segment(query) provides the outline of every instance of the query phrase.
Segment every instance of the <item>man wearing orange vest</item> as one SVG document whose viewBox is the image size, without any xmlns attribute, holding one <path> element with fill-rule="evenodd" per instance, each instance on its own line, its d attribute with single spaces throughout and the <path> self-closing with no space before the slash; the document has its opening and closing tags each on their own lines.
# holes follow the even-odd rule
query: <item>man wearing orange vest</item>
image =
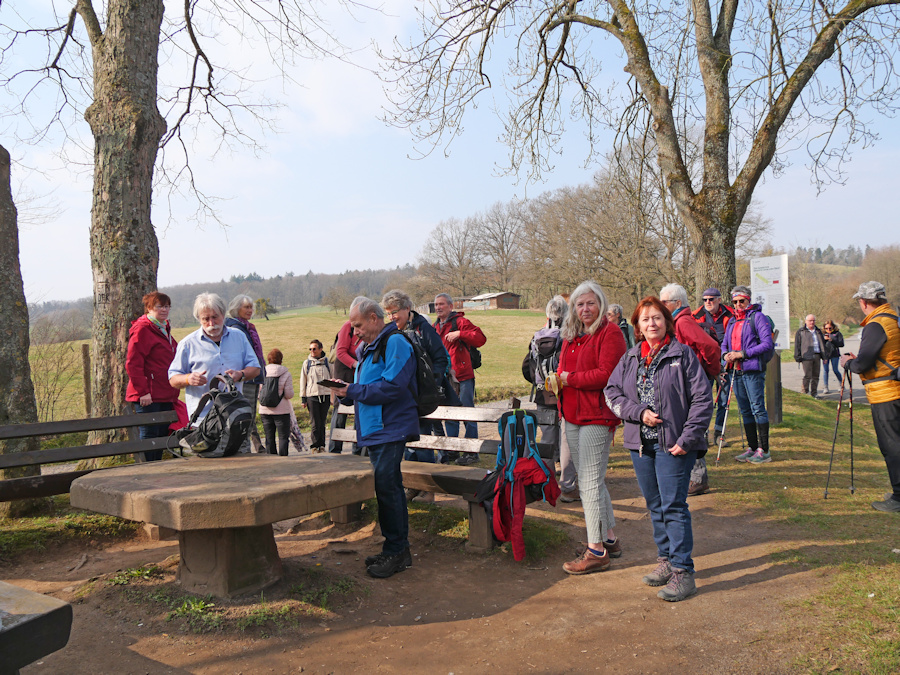
<svg viewBox="0 0 900 675">
<path fill-rule="evenodd" d="M 858 374 L 865 385 L 867 397 L 870 404 L 877 441 L 886 463 L 893 492 L 885 496 L 884 501 L 876 501 L 871 504 L 875 510 L 900 514 L 900 382 L 897 378 L 900 365 L 900 328 L 897 314 L 886 301 L 885 285 L 875 281 L 862 283 L 853 298 L 858 300 L 860 308 L 866 316 L 861 323 L 863 330 L 858 355 L 846 354 L 841 357 L 841 366 L 850 372 Z"/>
</svg>

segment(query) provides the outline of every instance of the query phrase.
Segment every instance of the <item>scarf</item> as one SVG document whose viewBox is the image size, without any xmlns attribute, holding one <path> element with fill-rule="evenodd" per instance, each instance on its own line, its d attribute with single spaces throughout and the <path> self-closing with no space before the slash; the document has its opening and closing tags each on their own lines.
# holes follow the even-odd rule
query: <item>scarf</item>
<svg viewBox="0 0 900 675">
<path fill-rule="evenodd" d="M 670 343 L 670 337 L 667 333 L 663 340 L 655 346 L 651 347 L 646 339 L 641 342 L 641 356 L 644 360 L 645 367 L 649 367 L 652 362 L 662 349 L 664 347 Z"/>
</svg>

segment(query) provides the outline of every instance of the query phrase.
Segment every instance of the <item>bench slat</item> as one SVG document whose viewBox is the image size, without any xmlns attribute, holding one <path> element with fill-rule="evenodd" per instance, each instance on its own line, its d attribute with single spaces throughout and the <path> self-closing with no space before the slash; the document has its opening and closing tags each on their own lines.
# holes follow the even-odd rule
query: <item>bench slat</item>
<svg viewBox="0 0 900 675">
<path fill-rule="evenodd" d="M 474 408 L 464 407 L 440 406 L 434 412 L 428 415 L 425 419 L 440 421 L 450 420 L 451 421 L 497 423 L 504 412 L 508 412 L 509 408 L 498 408 L 478 407 Z M 535 414 L 539 424 L 553 424 L 557 418 L 556 411 L 536 409 L 529 411 Z M 353 415 L 354 411 L 352 406 L 340 405 L 339 414 Z"/>
<path fill-rule="evenodd" d="M 487 472 L 483 469 L 417 462 L 402 462 L 401 467 L 404 487 L 431 492 L 458 495 L 465 497 L 473 496 L 478 485 Z"/>
<path fill-rule="evenodd" d="M 145 413 L 96 418 L 69 420 L 43 423 L 19 424 L 0 426 L 0 440 L 4 440 L 40 436 L 131 427 L 136 426 L 177 422 L 177 414 L 173 411 L 164 411 L 156 413 Z"/>
<path fill-rule="evenodd" d="M 407 447 L 418 449 L 426 449 L 484 454 L 494 456 L 497 452 L 499 440 L 495 439 L 484 440 L 435 436 L 421 436 L 419 441 L 406 443 Z M 344 442 L 356 442 L 356 432 L 352 429 L 336 429 L 332 431 L 331 439 Z M 553 444 L 537 443 L 540 455 L 544 458 L 549 458 L 553 456 L 554 448 Z"/>
<path fill-rule="evenodd" d="M 0 481 L 0 502 L 46 497 L 61 494 L 67 494 L 70 490 L 71 485 L 74 480 L 95 470 L 82 470 L 48 475 L 11 479 Z"/>
<path fill-rule="evenodd" d="M 165 449 L 168 442 L 172 448 L 178 444 L 173 437 L 163 437 L 150 439 L 50 449 L 0 455 L 0 469 L 28 466 L 67 461 L 74 461 L 127 454 L 152 450 Z"/>
</svg>

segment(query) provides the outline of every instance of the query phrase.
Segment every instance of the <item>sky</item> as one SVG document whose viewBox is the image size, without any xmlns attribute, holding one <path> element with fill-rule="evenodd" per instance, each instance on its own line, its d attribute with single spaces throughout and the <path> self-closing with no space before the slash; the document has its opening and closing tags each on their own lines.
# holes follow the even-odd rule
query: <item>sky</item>
<svg viewBox="0 0 900 675">
<path fill-rule="evenodd" d="M 219 197 L 218 208 L 227 228 L 208 221 L 198 228 L 190 201 L 156 190 L 152 216 L 160 239 L 159 287 L 218 280 L 237 274 L 335 273 L 350 269 L 389 268 L 415 263 L 430 231 L 442 221 L 474 215 L 494 204 L 588 182 L 598 166 L 585 166 L 585 141 L 576 121 L 566 133 L 562 153 L 540 183 L 501 174 L 499 168 L 508 161 L 508 149 L 501 143 L 502 123 L 487 98 L 465 120 L 465 129 L 446 152 L 440 147 L 423 159 L 410 159 L 417 154 L 410 132 L 385 125 L 379 118 L 387 104 L 380 81 L 368 70 L 332 59 L 303 62 L 293 73 L 298 86 L 265 79 L 272 69 L 253 70 L 264 94 L 285 104 L 272 114 L 281 132 L 256 136 L 265 147 L 258 153 L 240 149 L 215 153 L 211 129 L 202 129 L 192 146 L 193 169 L 205 192 Z M 86 124 L 77 117 L 69 133 L 81 138 L 81 148 L 70 145 L 62 158 L 51 137 L 41 145 L 7 145 L 14 159 L 13 177 L 20 215 L 20 260 L 28 302 L 88 298 L 92 288 L 88 240 L 91 199 L 91 136 Z M 875 118 L 875 127 L 884 137 L 875 147 L 854 151 L 845 186 L 833 185 L 818 195 L 802 152 L 790 157 L 794 163 L 776 180 L 769 173 L 755 193 L 760 212 L 773 223 L 772 241 L 777 247 L 875 245 L 900 241 L 896 220 L 900 204 L 894 168 L 900 144 L 892 119 Z M 384 14 L 361 12 L 354 21 L 336 16 L 335 32 L 357 49 L 356 63 L 375 63 L 366 46 L 370 38 L 386 45 L 393 36 L 408 34 L 415 28 L 404 16 L 406 4 L 386 2 Z M 230 45 L 229 49 L 257 67 L 259 51 Z M 621 61 L 609 60 L 610 67 L 620 74 Z"/>
</svg>

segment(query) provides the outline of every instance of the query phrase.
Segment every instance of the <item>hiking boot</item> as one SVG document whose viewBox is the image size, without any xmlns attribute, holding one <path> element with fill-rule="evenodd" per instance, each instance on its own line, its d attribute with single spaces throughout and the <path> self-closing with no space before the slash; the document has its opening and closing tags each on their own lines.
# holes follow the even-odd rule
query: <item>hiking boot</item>
<svg viewBox="0 0 900 675">
<path fill-rule="evenodd" d="M 367 573 L 371 576 L 377 578 L 387 578 L 412 566 L 412 561 L 409 547 L 407 547 L 404 551 L 395 555 L 386 555 L 382 553 L 377 555 L 368 557 L 366 560 Z"/>
<path fill-rule="evenodd" d="M 710 490 L 708 481 L 696 482 L 691 481 L 689 485 L 688 496 L 695 496 L 704 494 L 709 492 Z"/>
<path fill-rule="evenodd" d="M 722 447 L 730 447 L 731 443 L 726 440 L 725 440 L 724 436 L 721 435 L 716 438 L 716 445 L 717 447 L 720 443 Z"/>
<path fill-rule="evenodd" d="M 734 457 L 735 460 L 739 462 L 748 462 L 750 458 L 754 455 L 754 450 L 748 447 L 744 452 L 739 455 Z"/>
<path fill-rule="evenodd" d="M 622 556 L 623 549 L 620 541 L 617 537 L 614 541 L 604 541 L 603 545 L 606 551 L 611 558 L 618 558 Z"/>
<path fill-rule="evenodd" d="M 403 491 L 405 492 L 406 502 L 410 502 L 422 492 L 416 489 L 411 488 L 407 488 Z"/>
<path fill-rule="evenodd" d="M 695 594 L 697 590 L 694 580 L 694 575 L 688 571 L 676 568 L 672 568 L 672 574 L 666 586 L 657 593 L 658 597 L 669 602 L 677 602 L 685 599 Z"/>
<path fill-rule="evenodd" d="M 570 503 L 580 501 L 580 494 L 578 488 L 576 488 L 570 491 L 564 492 L 563 491 L 559 499 L 559 500 L 565 503 Z"/>
<path fill-rule="evenodd" d="M 771 458 L 770 453 L 764 451 L 760 448 L 746 461 L 750 463 L 757 464 L 772 462 Z"/>
<path fill-rule="evenodd" d="M 458 458 L 455 463 L 461 466 L 467 466 L 476 463 L 478 460 L 478 455 L 473 453 L 465 453 Z"/>
<path fill-rule="evenodd" d="M 386 557 L 384 553 L 380 553 L 375 555 L 369 556 L 365 559 L 365 566 L 368 567 L 378 562 L 381 562 Z M 410 549 L 406 548 L 404 553 L 406 558 L 406 563 L 407 567 L 412 567 L 412 559 Z"/>
<path fill-rule="evenodd" d="M 665 585 L 672 576 L 673 571 L 667 558 L 657 557 L 658 563 L 652 572 L 642 578 L 642 582 L 646 585 L 655 587 Z"/>
<path fill-rule="evenodd" d="M 601 571 L 608 569 L 611 563 L 609 554 L 604 550 L 603 556 L 598 556 L 593 553 L 586 547 L 584 553 L 574 560 L 563 564 L 563 569 L 566 573 L 574 575 L 581 575 Z"/>
<path fill-rule="evenodd" d="M 891 496 L 883 501 L 872 502 L 871 505 L 873 509 L 884 512 L 891 512 L 900 513 L 900 501 L 894 499 L 892 494 Z"/>
</svg>

